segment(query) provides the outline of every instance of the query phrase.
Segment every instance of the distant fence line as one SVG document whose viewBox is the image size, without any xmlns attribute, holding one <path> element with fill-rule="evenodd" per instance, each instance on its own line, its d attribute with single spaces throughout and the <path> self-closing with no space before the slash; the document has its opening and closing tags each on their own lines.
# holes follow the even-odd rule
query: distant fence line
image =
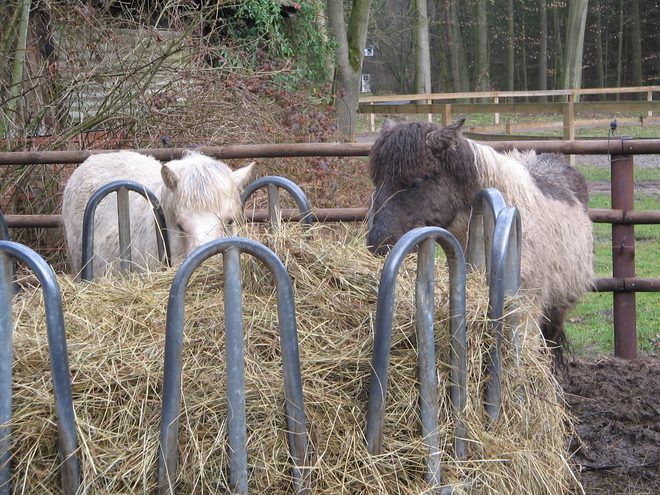
<svg viewBox="0 0 660 495">
<path fill-rule="evenodd" d="M 660 92 L 660 85 L 622 88 L 591 88 L 564 90 L 534 91 L 497 91 L 475 92 L 369 96 L 360 98 L 359 113 L 370 114 L 371 120 L 371 131 L 375 131 L 374 114 L 427 114 L 430 120 L 432 115 L 440 115 L 443 125 L 451 123 L 453 114 L 494 114 L 494 126 L 475 126 L 471 130 L 503 130 L 508 133 L 513 130 L 513 126 L 499 126 L 499 114 L 504 113 L 530 113 L 534 114 L 553 113 L 563 115 L 563 139 L 568 140 L 575 140 L 575 128 L 582 122 L 575 119 L 575 113 L 616 113 L 620 114 L 641 112 L 647 114 L 639 119 L 643 125 L 653 117 L 653 112 L 660 112 L 660 101 L 653 101 L 653 92 Z M 580 96 L 585 95 L 636 94 L 646 94 L 646 101 L 626 101 L 580 102 Z M 519 98 L 553 99 L 558 97 L 565 98 L 565 102 L 500 102 L 500 100 L 512 100 Z M 493 103 L 467 103 L 463 100 L 477 100 L 488 99 Z M 524 123 L 516 126 L 517 129 L 525 128 Z M 528 129 L 538 124 L 527 124 Z M 589 123 L 597 122 L 590 118 Z M 629 122 L 634 119 L 624 119 Z"/>
<path fill-rule="evenodd" d="M 570 154 L 608 154 L 612 156 L 611 165 L 612 209 L 593 209 L 588 212 L 593 222 L 613 224 L 613 278 L 595 280 L 595 290 L 614 293 L 614 317 L 615 351 L 616 356 L 630 359 L 636 357 L 636 319 L 635 292 L 660 292 L 660 278 L 639 278 L 635 276 L 634 248 L 634 224 L 660 224 L 660 211 L 634 211 L 634 186 L 633 167 L 635 154 L 660 154 L 660 139 L 646 140 L 618 139 L 583 141 L 524 141 L 494 142 L 488 144 L 500 152 L 513 149 Z M 222 159 L 243 158 L 267 158 L 313 156 L 368 156 L 372 143 L 309 143 L 305 144 L 281 144 L 194 148 L 199 152 Z M 0 165 L 75 163 L 80 163 L 92 154 L 107 153 L 114 150 L 95 151 L 0 152 Z M 343 208 L 339 209 L 312 209 L 316 221 L 364 221 L 368 213 L 366 208 Z M 5 215 L 8 225 L 13 228 L 26 227 L 60 227 L 61 215 Z M 178 158 L 189 149 L 167 149 L 135 150 L 165 161 Z M 267 218 L 268 210 L 250 210 L 247 214 L 257 221 L 262 221 Z M 282 218 L 298 219 L 300 213 L 296 210 L 282 210 Z"/>
</svg>

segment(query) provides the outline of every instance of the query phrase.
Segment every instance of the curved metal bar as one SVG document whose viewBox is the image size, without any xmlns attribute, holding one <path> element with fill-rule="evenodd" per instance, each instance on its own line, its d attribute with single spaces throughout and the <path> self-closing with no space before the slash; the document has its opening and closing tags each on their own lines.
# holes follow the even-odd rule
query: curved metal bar
<svg viewBox="0 0 660 495">
<path fill-rule="evenodd" d="M 151 203 L 154 213 L 157 230 L 157 242 L 158 256 L 167 266 L 171 266 L 171 254 L 165 218 L 157 196 L 145 186 L 137 182 L 129 180 L 118 180 L 106 184 L 97 190 L 90 198 L 84 211 L 82 234 L 82 265 L 81 280 L 89 280 L 93 279 L 93 267 L 92 256 L 94 233 L 94 217 L 97 206 L 104 197 L 113 192 L 126 189 L 140 194 Z M 124 237 L 122 225 L 120 225 L 120 238 Z M 130 231 L 126 238 L 130 238 Z"/>
<path fill-rule="evenodd" d="M 9 459 L 11 407 L 12 319 L 11 306 L 12 298 L 10 257 L 19 259 L 35 273 L 42 287 L 46 316 L 48 343 L 55 400 L 55 413 L 57 424 L 62 484 L 64 494 L 71 495 L 75 494 L 80 484 L 80 474 L 78 460 L 76 453 L 77 447 L 75 423 L 63 312 L 59 286 L 55 275 L 51 268 L 39 255 L 29 248 L 21 244 L 9 241 L 0 241 L 0 320 L 0 450 L 3 454 L 0 458 L 0 494 L 9 493 L 10 464 Z"/>
<path fill-rule="evenodd" d="M 501 351 L 504 321 L 504 305 L 505 297 L 515 295 L 520 287 L 521 253 L 522 234 L 520 213 L 516 207 L 509 207 L 501 210 L 496 223 L 492 248 L 492 270 L 489 277 L 489 317 L 492 322 L 495 342 L 490 351 L 490 362 L 487 367 L 489 377 L 485 393 L 485 408 L 493 423 L 498 420 L 501 403 Z M 518 344 L 515 343 L 516 353 L 518 353 Z M 510 323 L 517 327 L 516 321 Z"/>
<path fill-rule="evenodd" d="M 454 236 L 444 229 L 437 227 L 424 227 L 409 231 L 395 244 L 386 261 L 381 274 L 377 306 L 367 422 L 367 434 L 368 451 L 373 455 L 381 454 L 391 340 L 395 287 L 397 274 L 404 257 L 419 245 L 417 295 L 417 328 L 420 347 L 420 382 L 420 393 L 429 394 L 422 397 L 422 423 L 429 453 L 429 470 L 426 478 L 438 488 L 440 482 L 439 449 L 437 443 L 437 408 L 434 417 L 430 417 L 437 405 L 435 369 L 435 357 L 433 333 L 433 266 L 435 241 L 442 246 L 447 256 L 450 278 L 451 375 L 450 397 L 456 414 L 455 443 L 456 456 L 463 458 L 466 452 L 466 432 L 462 416 L 466 402 L 466 322 L 465 297 L 466 285 L 465 260 L 461 246 Z"/>
<path fill-rule="evenodd" d="M 293 477 L 298 491 L 302 492 L 305 480 L 304 469 L 307 464 L 307 438 L 301 380 L 295 311 L 292 285 L 286 268 L 272 251 L 258 242 L 243 238 L 233 237 L 214 240 L 196 249 L 182 264 L 176 274 L 170 291 L 167 314 L 161 433 L 160 437 L 161 447 L 158 475 L 159 494 L 173 494 L 177 465 L 177 444 L 181 397 L 182 355 L 184 323 L 184 293 L 192 273 L 204 260 L 222 252 L 225 277 L 225 298 L 227 345 L 228 386 L 229 394 L 237 394 L 236 404 L 244 400 L 244 387 L 230 376 L 229 367 L 240 367 L 243 352 L 242 343 L 241 293 L 238 266 L 240 252 L 248 253 L 266 264 L 274 278 L 277 290 L 278 317 L 282 349 L 289 446 L 293 462 Z M 241 432 L 232 430 L 245 427 L 240 412 L 232 411 L 230 442 L 244 442 Z M 241 474 L 230 475 L 231 493 L 247 493 L 247 488 Z M 247 463 L 244 454 L 240 453 L 241 460 L 246 470 Z M 245 446 L 229 445 L 231 449 L 242 450 Z M 240 369 L 240 381 L 244 370 Z"/>
<path fill-rule="evenodd" d="M 490 272 L 490 257 L 492 250 L 493 235 L 496 220 L 501 210 L 506 207 L 506 203 L 500 191 L 494 188 L 480 190 L 473 201 L 473 210 L 469 225 L 467 249 L 467 264 L 472 269 L 477 269 L 482 267 L 482 260 L 485 260 L 485 268 L 486 272 Z"/>
<path fill-rule="evenodd" d="M 265 187 L 269 187 L 269 208 L 271 211 L 271 222 L 276 221 L 273 217 L 273 209 L 279 206 L 271 204 L 271 185 L 284 189 L 292 195 L 296 201 L 301 215 L 301 223 L 307 227 L 311 227 L 313 223 L 312 209 L 307 197 L 303 191 L 297 184 L 290 180 L 283 177 L 275 176 L 268 176 L 256 180 L 246 186 L 241 195 L 241 201 L 244 205 L 248 198 L 258 190 Z"/>
</svg>

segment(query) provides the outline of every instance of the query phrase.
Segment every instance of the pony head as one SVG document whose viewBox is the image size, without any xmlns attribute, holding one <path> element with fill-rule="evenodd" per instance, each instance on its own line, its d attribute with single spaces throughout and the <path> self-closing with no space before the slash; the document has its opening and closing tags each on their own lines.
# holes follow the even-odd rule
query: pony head
<svg viewBox="0 0 660 495">
<path fill-rule="evenodd" d="M 194 153 L 162 165 L 161 174 L 164 185 L 161 196 L 162 207 L 166 218 L 170 239 L 173 261 L 179 261 L 187 256 L 196 248 L 207 242 L 233 233 L 235 224 L 241 221 L 243 214 L 243 208 L 240 198 L 240 194 L 244 185 L 251 175 L 254 162 L 233 172 L 225 163 L 197 153 Z"/>
<path fill-rule="evenodd" d="M 370 174 L 375 187 L 372 197 L 372 224 L 367 237 L 368 249 L 377 254 L 386 254 L 402 235 L 416 227 L 437 226 L 450 229 L 459 214 L 470 210 L 472 199 L 479 189 L 473 154 L 460 133 L 463 121 L 444 127 L 428 122 L 412 121 L 395 124 L 390 121 L 386 123 L 370 153 Z"/>
</svg>

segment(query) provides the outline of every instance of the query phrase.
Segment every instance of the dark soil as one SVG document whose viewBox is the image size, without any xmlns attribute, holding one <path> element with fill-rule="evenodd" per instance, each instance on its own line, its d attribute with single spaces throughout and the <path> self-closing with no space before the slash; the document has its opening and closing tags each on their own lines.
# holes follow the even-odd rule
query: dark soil
<svg viewBox="0 0 660 495">
<path fill-rule="evenodd" d="M 607 357 L 589 359 L 576 357 L 560 372 L 567 402 L 576 421 L 577 437 L 573 439 L 571 449 L 575 452 L 573 460 L 579 469 L 579 476 L 587 495 L 624 494 L 660 494 L 660 357 L 643 357 L 630 361 Z"/>
</svg>

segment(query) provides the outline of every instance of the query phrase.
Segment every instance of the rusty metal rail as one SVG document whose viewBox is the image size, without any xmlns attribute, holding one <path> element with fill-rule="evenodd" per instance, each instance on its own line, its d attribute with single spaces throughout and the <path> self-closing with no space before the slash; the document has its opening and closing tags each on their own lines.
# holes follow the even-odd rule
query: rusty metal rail
<svg viewBox="0 0 660 495">
<path fill-rule="evenodd" d="M 634 272 L 634 229 L 619 228 L 640 223 L 660 224 L 660 212 L 635 212 L 631 206 L 633 186 L 632 165 L 634 154 L 660 154 L 660 139 L 637 140 L 616 138 L 599 140 L 529 141 L 491 142 L 487 144 L 499 152 L 513 149 L 566 154 L 592 154 L 611 155 L 613 210 L 590 210 L 590 217 L 594 222 L 613 223 L 613 240 L 613 257 L 616 268 L 612 278 L 596 280 L 594 286 L 595 291 L 613 291 L 615 300 L 615 354 L 620 357 L 632 358 L 636 357 L 636 346 L 633 342 L 634 332 L 634 291 L 660 291 L 660 278 L 636 278 Z M 199 152 L 222 159 L 321 156 L 368 156 L 372 143 L 308 143 L 304 144 L 276 144 L 194 148 Z M 80 163 L 92 154 L 113 152 L 117 150 L 87 151 L 5 152 L 0 152 L 0 165 L 63 163 Z M 315 221 L 364 221 L 367 209 L 343 209 L 341 217 L 330 210 L 313 210 Z M 20 225 L 31 226 L 58 226 L 60 221 L 56 216 L 44 217 L 43 225 L 35 216 L 23 218 L 7 215 L 8 226 L 14 228 Z M 164 161 L 179 158 L 188 149 L 164 149 L 136 150 Z M 282 210 L 282 219 L 300 220 L 299 212 L 292 210 Z M 264 219 L 268 218 L 268 211 L 258 213 Z M 626 197 L 625 201 L 618 199 L 620 194 Z M 257 215 L 247 215 L 255 219 Z"/>
</svg>

